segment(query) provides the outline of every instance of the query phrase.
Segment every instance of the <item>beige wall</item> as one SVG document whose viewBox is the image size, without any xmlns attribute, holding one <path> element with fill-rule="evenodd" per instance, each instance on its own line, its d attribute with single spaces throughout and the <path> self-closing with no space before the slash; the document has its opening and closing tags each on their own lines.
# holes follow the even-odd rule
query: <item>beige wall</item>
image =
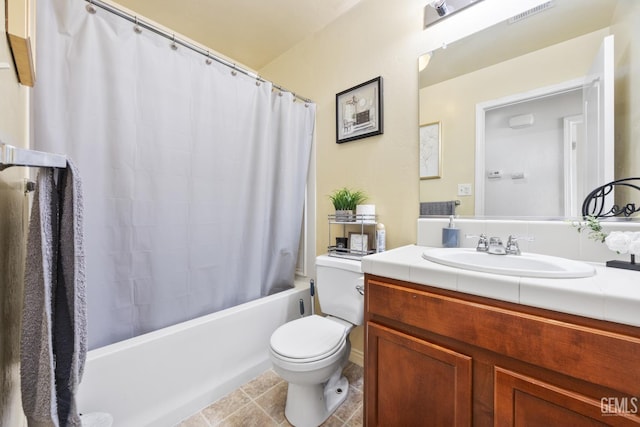
<svg viewBox="0 0 640 427">
<path fill-rule="evenodd" d="M 462 202 L 456 212 L 461 215 L 474 215 L 475 196 L 457 196 L 457 183 L 475 183 L 475 126 L 476 104 L 531 90 L 564 82 L 585 76 L 605 36 L 609 34 L 608 30 L 600 30 L 566 42 L 503 62 L 420 90 L 420 123 L 425 124 L 440 121 L 442 136 L 442 179 L 420 181 L 420 201 L 433 201 L 458 199 Z M 554 64 L 546 67 L 540 64 Z"/>
<path fill-rule="evenodd" d="M 364 190 L 370 197 L 369 203 L 375 204 L 379 219 L 386 226 L 387 249 L 415 242 L 418 211 L 417 58 L 421 52 L 420 41 L 424 2 L 420 0 L 405 1 L 402 5 L 384 0 L 364 0 L 348 13 L 312 37 L 289 51 L 260 71 L 261 75 L 314 100 L 318 105 L 316 126 L 317 186 L 317 254 L 325 253 L 328 242 L 328 226 L 325 218 L 334 211 L 327 197 L 335 189 L 346 186 Z M 342 144 L 336 144 L 335 94 L 377 76 L 383 76 L 384 120 L 384 134 Z"/>
<path fill-rule="evenodd" d="M 25 426 L 21 408 L 19 381 L 19 340 L 22 299 L 22 287 L 24 248 L 24 228 L 23 214 L 25 199 L 22 190 L 22 182 L 25 172 L 24 168 L 11 168 L 0 173 L 0 272 L 0 358 L 0 426 Z M 0 19 L 2 31 L 0 35 L 0 64 L 11 64 L 11 69 L 0 68 L 0 141 L 25 147 L 28 139 L 27 126 L 28 89 L 19 84 L 14 70 L 5 32 L 5 4 L 4 0 L 0 8 Z"/>
</svg>

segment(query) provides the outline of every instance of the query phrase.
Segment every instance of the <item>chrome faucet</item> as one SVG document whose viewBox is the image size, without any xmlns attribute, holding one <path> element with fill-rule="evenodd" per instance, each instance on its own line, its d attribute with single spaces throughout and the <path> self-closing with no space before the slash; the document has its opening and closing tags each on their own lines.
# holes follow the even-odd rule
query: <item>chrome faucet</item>
<svg viewBox="0 0 640 427">
<path fill-rule="evenodd" d="M 477 234 L 465 234 L 466 239 L 478 239 L 478 243 L 476 245 L 476 251 L 489 253 L 493 255 L 521 255 L 520 248 L 518 245 L 518 240 L 525 240 L 529 242 L 533 242 L 533 237 L 520 237 L 510 234 L 506 245 L 503 244 L 501 237 L 491 237 L 487 239 L 487 235 L 483 233 L 478 236 Z"/>
<path fill-rule="evenodd" d="M 483 232 L 480 236 L 467 234 L 465 237 L 470 238 L 477 238 L 479 239 L 477 243 L 476 250 L 480 252 L 488 252 L 489 254 L 500 255 L 521 255 L 521 252 L 517 242 L 519 240 L 534 241 L 533 237 L 520 237 L 513 235 L 509 235 L 508 240 L 506 245 L 504 245 L 500 237 L 490 237 L 489 240 Z"/>
<path fill-rule="evenodd" d="M 505 247 L 502 242 L 502 240 L 498 237 L 491 237 L 489 240 L 489 245 L 488 252 L 489 254 L 502 255 L 506 255 L 507 253 Z"/>
</svg>

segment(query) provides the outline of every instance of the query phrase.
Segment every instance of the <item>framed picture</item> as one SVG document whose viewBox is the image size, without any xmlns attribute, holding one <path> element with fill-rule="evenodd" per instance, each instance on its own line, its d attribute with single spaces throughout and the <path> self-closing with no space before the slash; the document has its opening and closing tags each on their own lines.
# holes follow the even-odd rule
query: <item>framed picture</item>
<svg viewBox="0 0 640 427">
<path fill-rule="evenodd" d="M 441 127 L 440 122 L 421 125 L 419 129 L 420 153 L 420 179 L 432 179 L 441 177 Z"/>
<path fill-rule="evenodd" d="M 339 93 L 336 96 L 336 143 L 342 143 L 383 133 L 382 77 L 378 77 L 371 80 Z"/>
<path fill-rule="evenodd" d="M 369 249 L 369 234 L 363 234 L 355 232 L 349 232 L 349 247 L 350 251 L 360 252 L 367 253 Z"/>
</svg>

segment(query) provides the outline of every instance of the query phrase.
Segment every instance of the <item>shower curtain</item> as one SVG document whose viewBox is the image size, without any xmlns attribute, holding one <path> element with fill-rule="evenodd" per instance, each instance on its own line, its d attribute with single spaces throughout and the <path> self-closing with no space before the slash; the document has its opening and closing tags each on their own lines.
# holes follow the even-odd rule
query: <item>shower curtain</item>
<svg viewBox="0 0 640 427">
<path fill-rule="evenodd" d="M 302 222 L 305 191 L 315 120 L 315 104 L 295 101 L 291 93 L 274 91 L 269 82 L 259 82 L 218 63 L 207 64 L 206 57 L 182 46 L 173 50 L 171 41 L 150 31 L 134 32 L 132 23 L 98 8 L 95 14 L 88 13 L 83 0 L 58 0 L 38 3 L 37 82 L 33 95 L 35 149 L 68 154 L 79 167 L 84 189 L 89 339 L 91 349 L 196 317 L 292 287 Z"/>
</svg>

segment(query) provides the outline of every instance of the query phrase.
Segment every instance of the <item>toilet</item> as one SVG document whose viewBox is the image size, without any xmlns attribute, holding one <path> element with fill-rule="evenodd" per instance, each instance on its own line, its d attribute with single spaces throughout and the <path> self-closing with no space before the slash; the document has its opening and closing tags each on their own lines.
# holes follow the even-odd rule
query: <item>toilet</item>
<svg viewBox="0 0 640 427">
<path fill-rule="evenodd" d="M 316 286 L 320 307 L 325 316 L 312 315 L 293 320 L 279 327 L 272 335 L 270 341 L 270 356 L 275 372 L 288 382 L 288 389 L 285 410 L 285 415 L 289 422 L 297 427 L 316 427 L 323 423 L 340 405 L 347 397 L 349 386 L 348 380 L 341 373 L 348 361 L 351 348 L 349 333 L 355 326 L 362 324 L 364 311 L 364 278 L 360 261 L 323 255 L 316 258 Z"/>
</svg>

